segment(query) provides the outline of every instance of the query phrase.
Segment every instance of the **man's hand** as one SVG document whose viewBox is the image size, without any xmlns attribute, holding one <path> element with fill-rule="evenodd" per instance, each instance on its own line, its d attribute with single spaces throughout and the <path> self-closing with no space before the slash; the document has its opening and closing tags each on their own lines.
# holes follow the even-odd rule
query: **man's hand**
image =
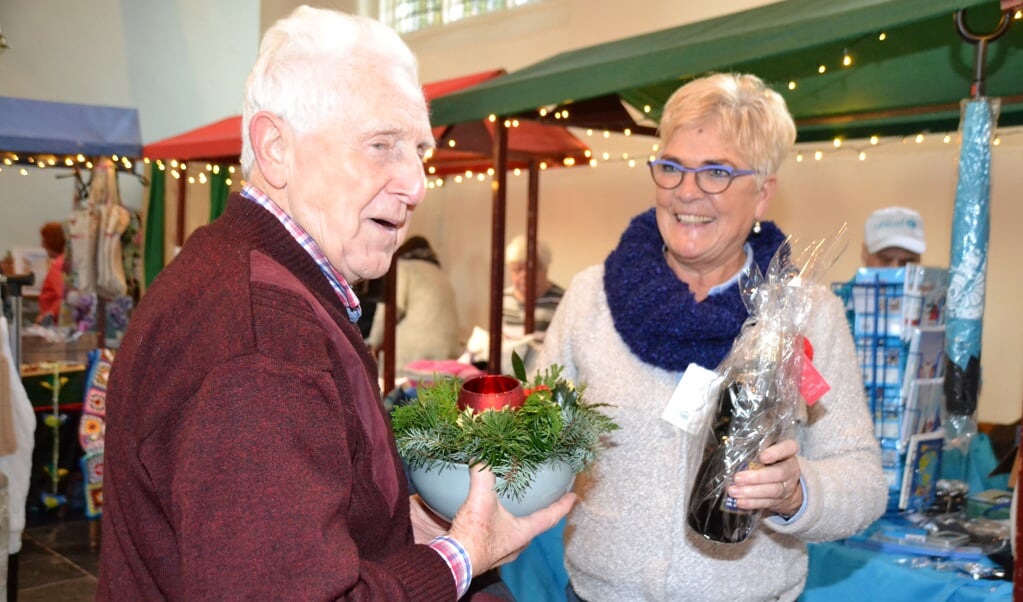
<svg viewBox="0 0 1023 602">
<path fill-rule="evenodd" d="M 763 467 L 753 470 L 741 471 L 734 476 L 733 483 L 727 490 L 728 495 L 734 498 L 738 507 L 745 509 L 764 509 L 786 517 L 791 516 L 799 511 L 803 503 L 803 494 L 800 482 L 801 473 L 796 455 L 798 451 L 798 444 L 793 440 L 784 440 L 764 450 L 758 458 Z"/>
<path fill-rule="evenodd" d="M 443 535 L 451 528 L 451 524 L 428 509 L 418 494 L 410 497 L 410 516 L 414 534 L 414 541 L 418 544 L 427 544 L 438 536 Z"/>
<path fill-rule="evenodd" d="M 502 506 L 494 490 L 496 478 L 492 472 L 484 468 L 472 467 L 470 471 L 470 484 L 468 497 L 455 516 L 448 534 L 459 542 L 465 548 L 472 564 L 473 576 L 479 575 L 490 569 L 515 559 L 534 537 L 556 525 L 570 510 L 576 499 L 575 493 L 567 493 L 551 505 L 525 517 L 515 517 Z"/>
</svg>

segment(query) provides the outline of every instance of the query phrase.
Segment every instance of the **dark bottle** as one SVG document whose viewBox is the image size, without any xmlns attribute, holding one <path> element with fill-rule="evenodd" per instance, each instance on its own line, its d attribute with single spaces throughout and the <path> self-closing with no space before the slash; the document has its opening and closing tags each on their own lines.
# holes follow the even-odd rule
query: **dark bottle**
<svg viewBox="0 0 1023 602">
<path fill-rule="evenodd" d="M 730 382 L 722 384 L 718 399 L 718 406 L 703 454 L 703 458 L 690 494 L 688 508 L 688 523 L 693 530 L 710 540 L 725 543 L 738 543 L 744 541 L 758 524 L 761 512 L 740 509 L 726 491 L 736 473 L 757 466 L 758 453 L 774 442 L 776 436 L 768 392 L 771 388 L 767 379 L 757 377 L 756 373 L 737 374 Z"/>
</svg>

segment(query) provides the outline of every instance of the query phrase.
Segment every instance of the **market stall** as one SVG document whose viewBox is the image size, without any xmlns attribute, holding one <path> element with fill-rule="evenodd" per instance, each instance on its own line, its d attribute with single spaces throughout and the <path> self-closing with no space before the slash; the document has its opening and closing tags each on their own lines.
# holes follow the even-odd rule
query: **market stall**
<svg viewBox="0 0 1023 602">
<path fill-rule="evenodd" d="M 754 72 L 783 94 L 798 126 L 798 141 L 833 140 L 836 148 L 850 139 L 958 130 L 966 96 L 985 95 L 998 100 L 997 123 L 1002 126 L 1023 124 L 1023 52 L 1023 36 L 1011 30 L 1004 36 L 1007 22 L 1020 19 L 1018 2 L 985 0 L 941 0 L 924 3 L 901 0 L 831 3 L 791 0 L 727 16 L 563 53 L 503 77 L 437 100 L 433 112 L 434 123 L 456 123 L 494 113 L 502 118 L 533 119 L 615 131 L 634 127 L 603 118 L 595 108 L 620 105 L 642 125 L 655 124 L 668 97 L 681 83 L 711 71 Z M 538 592 L 528 589 L 550 580 L 536 579 L 536 572 L 552 566 L 559 575 L 560 533 L 539 540 L 505 571 L 507 580 L 525 589 L 515 594 L 527 597 Z M 982 255 L 986 251 L 987 211 L 975 208 L 956 222 L 957 227 L 974 226 L 965 237 Z M 977 127 L 963 123 L 963 161 L 970 162 L 992 143 L 990 109 L 976 150 L 966 151 Z M 984 267 L 973 262 L 971 274 L 963 273 L 960 285 L 983 296 Z M 986 197 L 986 181 L 971 185 L 960 171 L 960 185 L 970 197 Z M 967 376 L 979 373 L 979 337 L 977 333 L 973 369 Z M 968 383 L 965 398 L 976 392 L 976 378 L 957 379 Z M 963 31 L 995 32 L 963 39 Z M 969 322 L 980 322 L 973 303 Z M 551 592 L 560 592 L 556 578 Z M 953 252 L 953 267 L 961 259 Z"/>
<path fill-rule="evenodd" d="M 27 432 L 17 431 L 17 450 L 0 458 L 8 479 L 11 533 L 10 560 L 7 570 L 8 591 L 16 591 L 18 578 L 17 554 L 28 508 L 37 514 L 65 511 L 70 506 L 85 507 L 86 500 L 71 499 L 72 481 L 87 480 L 78 466 L 83 453 L 78 441 L 88 355 L 98 347 L 107 346 L 105 309 L 120 305 L 119 298 L 131 299 L 125 272 L 121 243 L 132 216 L 121 204 L 117 191 L 117 173 L 131 171 L 133 158 L 141 155 L 138 113 L 133 109 L 0 97 L 0 158 L 4 165 L 26 169 L 54 169 L 75 183 L 68 191 L 69 214 L 63 224 L 71 239 L 68 266 L 74 278 L 65 278 L 64 312 L 50 336 L 25 339 L 19 291 L 5 289 L 5 308 L 11 306 L 12 344 L 12 370 L 11 390 L 0 397 L 12 404 L 23 400 L 32 419 Z M 102 449 L 92 456 L 93 472 L 102 472 Z M 100 264 L 103 278 L 94 277 Z M 73 222 L 87 227 L 77 230 Z M 93 425 L 102 431 L 102 421 Z M 101 253 L 108 261 L 98 261 Z"/>
</svg>

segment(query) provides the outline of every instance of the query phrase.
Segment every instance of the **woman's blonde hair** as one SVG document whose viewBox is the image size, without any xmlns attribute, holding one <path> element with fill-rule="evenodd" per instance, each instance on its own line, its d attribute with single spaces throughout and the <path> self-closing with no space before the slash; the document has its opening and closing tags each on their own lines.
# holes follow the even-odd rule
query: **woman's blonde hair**
<svg viewBox="0 0 1023 602">
<path fill-rule="evenodd" d="M 693 80 L 675 91 L 666 103 L 658 130 L 662 150 L 676 130 L 712 125 L 718 126 L 721 136 L 733 142 L 738 150 L 755 170 L 759 181 L 776 173 L 795 141 L 796 131 L 794 122 L 781 95 L 767 87 L 759 77 L 749 74 L 717 73 Z"/>
</svg>

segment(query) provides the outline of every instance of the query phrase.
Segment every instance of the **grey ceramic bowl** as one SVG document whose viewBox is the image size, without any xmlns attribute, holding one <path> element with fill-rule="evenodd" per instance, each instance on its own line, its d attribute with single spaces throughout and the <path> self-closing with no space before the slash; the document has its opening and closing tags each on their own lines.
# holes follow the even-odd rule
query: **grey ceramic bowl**
<svg viewBox="0 0 1023 602">
<path fill-rule="evenodd" d="M 450 521 L 467 496 L 469 484 L 469 474 L 467 465 L 444 462 L 436 462 L 427 466 L 409 471 L 411 481 L 417 492 L 429 508 Z M 520 501 L 508 496 L 503 496 L 499 498 L 503 506 L 514 516 L 524 516 L 551 504 L 571 489 L 575 476 L 570 467 L 562 462 L 544 464 Z M 499 477 L 498 484 L 503 481 Z"/>
</svg>

